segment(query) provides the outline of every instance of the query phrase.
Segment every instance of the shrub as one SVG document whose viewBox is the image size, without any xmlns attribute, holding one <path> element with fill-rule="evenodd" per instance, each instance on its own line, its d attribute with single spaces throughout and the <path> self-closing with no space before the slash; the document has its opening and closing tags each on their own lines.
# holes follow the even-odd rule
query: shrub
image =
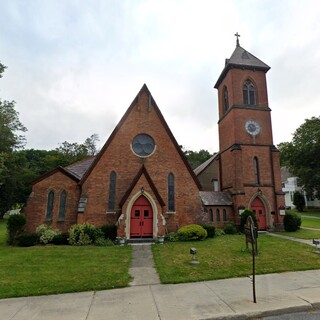
<svg viewBox="0 0 320 320">
<path fill-rule="evenodd" d="M 113 246 L 115 245 L 113 241 L 110 239 L 105 239 L 104 237 L 100 237 L 96 239 L 94 243 L 95 246 Z"/>
<path fill-rule="evenodd" d="M 179 237 L 177 233 L 173 232 L 171 232 L 167 234 L 165 238 L 166 240 L 166 241 L 170 242 L 174 242 L 179 241 Z"/>
<path fill-rule="evenodd" d="M 223 229 L 217 228 L 215 230 L 215 236 L 220 236 L 225 235 L 225 233 Z"/>
<path fill-rule="evenodd" d="M 40 242 L 40 243 L 45 244 L 51 243 L 53 239 L 56 235 L 60 234 L 60 231 L 56 229 L 53 229 L 52 227 L 45 224 L 41 224 L 43 225 L 38 226 L 36 230 L 37 235 L 39 236 Z"/>
<path fill-rule="evenodd" d="M 52 240 L 51 243 L 55 245 L 68 245 L 69 243 L 69 234 L 67 233 L 60 233 L 62 234 L 55 235 Z"/>
<path fill-rule="evenodd" d="M 72 245 L 87 245 L 94 244 L 96 240 L 96 239 L 105 237 L 101 229 L 97 229 L 94 225 L 87 223 L 82 224 L 72 225 L 69 231 L 69 243 Z"/>
<path fill-rule="evenodd" d="M 21 247 L 29 247 L 39 243 L 40 240 L 38 235 L 37 234 L 24 232 L 25 233 L 22 233 L 16 237 L 16 244 Z"/>
<path fill-rule="evenodd" d="M 286 213 L 283 220 L 284 224 L 285 231 L 289 232 L 293 232 L 298 230 L 299 228 L 300 230 L 301 221 L 301 217 L 297 214 L 293 212 L 286 212 Z"/>
<path fill-rule="evenodd" d="M 231 222 L 232 223 L 227 223 L 224 228 L 225 235 L 226 234 L 235 234 L 237 231 L 235 224 Z"/>
<path fill-rule="evenodd" d="M 293 198 L 293 203 L 296 207 L 296 208 L 299 212 L 303 212 L 303 211 L 305 204 L 305 199 L 303 195 L 303 194 L 298 191 L 296 191 L 295 193 L 294 191 Z"/>
<path fill-rule="evenodd" d="M 240 231 L 243 232 L 244 230 L 244 225 L 246 224 L 248 216 L 251 216 L 253 220 L 255 226 L 258 227 L 257 219 L 256 218 L 256 214 L 251 210 L 247 209 L 246 208 L 242 214 L 241 213 L 240 226 Z"/>
<path fill-rule="evenodd" d="M 214 238 L 215 236 L 215 227 L 211 225 L 207 224 L 205 224 L 201 226 L 207 231 L 207 237 L 210 238 Z"/>
<path fill-rule="evenodd" d="M 107 224 L 99 228 L 102 230 L 105 239 L 112 239 L 110 240 L 115 241 L 117 236 L 117 226 L 113 224 Z"/>
<path fill-rule="evenodd" d="M 15 244 L 16 237 L 22 233 L 24 229 L 24 227 L 26 223 L 26 219 L 24 215 L 19 214 L 9 215 L 7 222 L 7 236 L 8 236 L 7 240 L 8 244 Z"/>
<path fill-rule="evenodd" d="M 179 229 L 178 232 L 179 240 L 183 241 L 198 240 L 204 240 L 207 236 L 207 232 L 202 226 L 195 224 L 189 224 L 191 225 L 187 225 Z"/>
</svg>

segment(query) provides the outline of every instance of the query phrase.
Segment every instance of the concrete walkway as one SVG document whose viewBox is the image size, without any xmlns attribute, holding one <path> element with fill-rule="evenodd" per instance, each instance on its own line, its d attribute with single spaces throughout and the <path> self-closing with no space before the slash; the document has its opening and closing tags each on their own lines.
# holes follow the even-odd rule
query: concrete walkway
<svg viewBox="0 0 320 320">
<path fill-rule="evenodd" d="M 267 235 L 280 238 L 289 240 L 302 243 L 308 245 L 315 247 L 317 247 L 312 243 L 312 239 L 301 239 L 293 237 L 282 235 L 275 233 L 266 232 Z"/>
<path fill-rule="evenodd" d="M 320 270 L 263 275 L 256 276 L 256 291 L 257 303 L 252 302 L 252 283 L 248 277 L 172 285 L 145 285 L 95 292 L 87 292 L 35 297 L 7 299 L 0 300 L 0 320 L 7 320 L 97 320 L 186 320 L 215 319 L 262 319 L 267 316 L 300 311 L 309 311 L 315 308 L 320 308 Z"/>
<path fill-rule="evenodd" d="M 133 252 L 133 257 L 131 265 L 129 269 L 129 274 L 134 278 L 130 283 L 131 286 L 146 285 L 156 284 L 160 284 L 160 280 L 155 268 L 154 265 L 153 257 L 150 244 L 132 244 Z"/>
</svg>

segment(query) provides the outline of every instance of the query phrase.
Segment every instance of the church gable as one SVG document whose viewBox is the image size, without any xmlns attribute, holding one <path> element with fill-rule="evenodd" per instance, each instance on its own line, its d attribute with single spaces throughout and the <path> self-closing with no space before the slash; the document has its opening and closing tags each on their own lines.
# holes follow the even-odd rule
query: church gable
<svg viewBox="0 0 320 320">
<path fill-rule="evenodd" d="M 87 218 L 100 216 L 99 221 L 105 220 L 104 214 L 113 213 L 117 218 L 121 213 L 121 205 L 130 185 L 142 167 L 146 170 L 152 182 L 150 185 L 156 186 L 156 193 L 153 189 L 154 194 L 158 194 L 155 199 L 166 212 L 173 211 L 169 209 L 168 181 L 174 179 L 174 183 L 176 195 L 176 211 L 187 211 L 186 206 L 191 209 L 189 214 L 196 214 L 199 209 L 199 197 L 198 192 L 200 188 L 199 183 L 172 134 L 159 109 L 146 86 L 144 85 L 109 138 L 90 168 L 83 177 L 80 183 L 82 187 L 82 193 L 88 197 L 85 213 Z M 112 192 L 115 204 L 113 210 L 109 210 L 110 194 Z M 190 203 L 186 205 L 185 196 Z M 115 180 L 111 183 L 112 174 Z"/>
</svg>

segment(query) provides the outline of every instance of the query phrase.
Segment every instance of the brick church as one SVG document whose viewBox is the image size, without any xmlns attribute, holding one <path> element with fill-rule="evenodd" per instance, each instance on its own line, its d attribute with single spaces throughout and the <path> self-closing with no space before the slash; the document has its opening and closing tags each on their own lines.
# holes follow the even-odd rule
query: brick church
<svg viewBox="0 0 320 320">
<path fill-rule="evenodd" d="M 146 85 L 142 87 L 97 156 L 64 167 L 59 167 L 41 176 L 33 182 L 32 192 L 24 209 L 27 219 L 27 230 L 33 232 L 41 224 L 46 223 L 66 233 L 73 224 L 88 222 L 98 226 L 109 224 L 118 224 L 118 236 L 128 238 L 155 238 L 177 230 L 182 226 L 193 223 L 209 223 L 221 228 L 229 222 L 239 223 L 241 212 L 246 208 L 250 208 L 256 212 L 260 230 L 281 228 L 285 203 L 281 187 L 279 153 L 273 144 L 270 109 L 268 105 L 266 74 L 270 67 L 241 47 L 237 39 L 237 45 L 230 58 L 226 60 L 224 68 L 215 85 L 218 91 L 219 107 L 219 152 L 193 171 L 186 159 Z"/>
</svg>

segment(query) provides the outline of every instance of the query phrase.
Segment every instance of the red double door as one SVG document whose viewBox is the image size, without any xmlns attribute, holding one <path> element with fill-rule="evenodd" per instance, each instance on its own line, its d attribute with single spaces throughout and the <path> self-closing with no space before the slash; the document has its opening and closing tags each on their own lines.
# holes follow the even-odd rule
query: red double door
<svg viewBox="0 0 320 320">
<path fill-rule="evenodd" d="M 153 211 L 150 202 L 144 196 L 140 196 L 135 202 L 131 209 L 130 226 L 130 237 L 153 237 Z"/>
<path fill-rule="evenodd" d="M 251 206 L 251 210 L 255 212 L 257 220 L 259 226 L 259 230 L 266 230 L 266 211 L 265 207 L 263 203 L 259 198 L 255 198 L 252 203 Z"/>
</svg>

